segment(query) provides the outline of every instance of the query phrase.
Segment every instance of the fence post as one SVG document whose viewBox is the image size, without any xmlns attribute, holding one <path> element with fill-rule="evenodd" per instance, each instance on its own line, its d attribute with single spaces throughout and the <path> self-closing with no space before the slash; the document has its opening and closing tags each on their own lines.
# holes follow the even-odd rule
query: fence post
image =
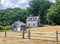
<svg viewBox="0 0 60 44">
<path fill-rule="evenodd" d="M 58 31 L 56 31 L 56 41 L 58 44 Z"/>
<path fill-rule="evenodd" d="M 6 28 L 5 31 L 5 38 L 7 36 L 6 32 Z"/>
<path fill-rule="evenodd" d="M 22 30 L 22 37 L 24 40 L 24 30 Z"/>
<path fill-rule="evenodd" d="M 30 30 L 28 30 L 28 39 L 30 39 Z"/>
</svg>

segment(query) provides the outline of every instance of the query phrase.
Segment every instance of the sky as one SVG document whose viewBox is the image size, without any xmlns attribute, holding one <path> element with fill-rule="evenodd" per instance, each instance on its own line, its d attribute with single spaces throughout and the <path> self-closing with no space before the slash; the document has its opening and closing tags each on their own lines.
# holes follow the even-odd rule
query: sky
<svg viewBox="0 0 60 44">
<path fill-rule="evenodd" d="M 17 7 L 24 8 L 29 7 L 29 1 L 31 0 L 1 0 L 1 3 L 0 8 L 13 8 Z M 52 2 L 54 2 L 54 0 L 49 0 Z"/>
</svg>

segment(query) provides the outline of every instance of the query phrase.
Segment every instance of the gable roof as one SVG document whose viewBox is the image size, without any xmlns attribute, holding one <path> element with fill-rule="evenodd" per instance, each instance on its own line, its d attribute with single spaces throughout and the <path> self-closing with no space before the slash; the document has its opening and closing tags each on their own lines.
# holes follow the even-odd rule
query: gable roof
<svg viewBox="0 0 60 44">
<path fill-rule="evenodd" d="M 20 21 L 15 21 L 12 25 L 12 26 L 17 25 L 26 25 L 26 24 Z"/>
<path fill-rule="evenodd" d="M 39 16 L 30 16 L 29 18 L 28 16 L 26 20 L 38 20 L 39 18 Z"/>
</svg>

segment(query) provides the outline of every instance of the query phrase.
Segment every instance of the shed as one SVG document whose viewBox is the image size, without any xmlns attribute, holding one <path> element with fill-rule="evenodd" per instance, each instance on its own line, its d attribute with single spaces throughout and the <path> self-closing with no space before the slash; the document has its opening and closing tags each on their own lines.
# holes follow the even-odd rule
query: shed
<svg viewBox="0 0 60 44">
<path fill-rule="evenodd" d="M 12 25 L 12 31 L 21 31 L 26 29 L 26 24 L 20 21 L 15 21 Z"/>
</svg>

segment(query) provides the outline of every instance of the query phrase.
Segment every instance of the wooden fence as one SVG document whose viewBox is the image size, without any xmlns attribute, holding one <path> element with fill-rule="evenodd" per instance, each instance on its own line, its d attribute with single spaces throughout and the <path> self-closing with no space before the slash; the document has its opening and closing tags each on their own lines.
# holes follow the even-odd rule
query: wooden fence
<svg viewBox="0 0 60 44">
<path fill-rule="evenodd" d="M 41 37 L 52 38 L 50 39 L 55 38 L 56 38 L 56 39 L 57 44 L 59 40 L 58 40 L 60 37 L 58 36 L 60 33 L 60 32 L 56 31 L 57 32 L 35 32 L 35 33 L 30 31 L 29 29 L 28 34 L 28 38 L 29 40 L 32 36 L 37 37 Z M 37 35 L 41 35 L 42 34 L 55 34 L 55 36 L 43 36 L 45 35 L 41 36 L 37 36 Z M 36 35 L 31 35 L 34 34 Z"/>
<path fill-rule="evenodd" d="M 57 43 L 59 40 L 58 40 L 60 37 L 58 36 L 60 33 L 60 32 L 56 31 L 57 32 L 36 32 L 32 31 L 32 33 L 29 29 L 27 32 L 22 31 L 22 35 L 21 35 L 24 40 L 25 36 L 25 32 L 27 35 L 28 39 L 33 39 L 30 37 L 38 37 L 36 38 L 41 37 L 51 38 L 55 38 Z M 43 34 L 55 34 L 55 36 L 47 36 Z M 5 29 L 5 37 L 7 37 L 7 33 Z M 44 36 L 41 36 L 42 35 Z"/>
</svg>

